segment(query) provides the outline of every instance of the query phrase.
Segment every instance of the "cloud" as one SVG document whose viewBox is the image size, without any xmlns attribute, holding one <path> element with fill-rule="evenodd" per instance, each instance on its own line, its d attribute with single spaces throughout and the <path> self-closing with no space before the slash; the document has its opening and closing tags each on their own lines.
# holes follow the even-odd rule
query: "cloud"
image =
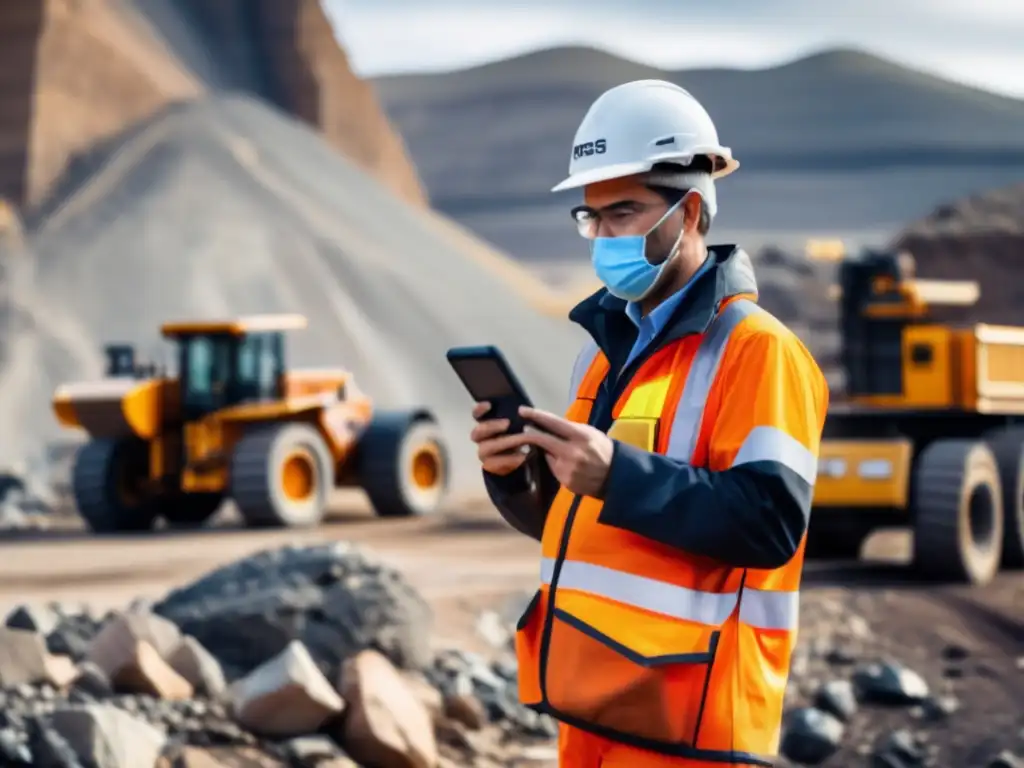
<svg viewBox="0 0 1024 768">
<path fill-rule="evenodd" d="M 519 0 L 514 6 L 451 0 L 326 0 L 326 6 L 358 72 L 366 76 L 409 71 L 438 71 L 466 67 L 546 47 L 577 44 L 592 45 L 641 62 L 669 69 L 703 66 L 763 67 L 828 47 L 854 45 L 952 79 L 1024 97 L 1024 4 L 1000 0 L 832 0 L 828 3 L 804 0 L 723 0 L 713 3 L 672 0 L 590 0 L 581 3 L 574 0 Z"/>
</svg>

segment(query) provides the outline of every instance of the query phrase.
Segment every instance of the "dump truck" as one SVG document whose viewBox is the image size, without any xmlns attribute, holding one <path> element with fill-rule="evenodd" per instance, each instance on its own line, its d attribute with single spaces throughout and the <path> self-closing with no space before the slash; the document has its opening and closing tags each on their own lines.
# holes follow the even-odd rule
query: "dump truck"
<svg viewBox="0 0 1024 768">
<path fill-rule="evenodd" d="M 1000 569 L 1021 569 L 1024 559 L 1024 329 L 968 321 L 981 294 L 976 282 L 917 280 L 911 254 L 869 251 L 843 259 L 839 266 L 838 293 L 844 393 L 834 395 L 825 424 L 806 551 L 808 558 L 858 558 L 864 540 L 876 529 L 910 527 L 913 532 L 913 565 L 925 578 L 981 585 L 990 581 Z"/>
<path fill-rule="evenodd" d="M 148 531 L 160 518 L 172 526 L 199 526 L 211 517 L 224 501 L 233 501 L 246 524 L 253 527 L 310 527 L 320 522 L 334 488 L 357 487 L 364 490 L 375 512 L 382 517 L 420 516 L 436 511 L 446 495 L 449 478 L 448 453 L 434 416 L 428 409 L 380 411 L 346 370 L 287 370 L 284 332 L 305 327 L 306 319 L 299 315 L 262 315 L 215 322 L 174 322 L 163 325 L 160 332 L 177 350 L 177 375 L 171 376 L 157 366 L 138 363 L 132 345 L 108 344 L 106 374 L 102 380 L 62 384 L 51 401 L 57 420 L 65 427 L 84 430 L 88 438 L 74 457 L 71 487 L 79 512 L 93 532 Z"/>
</svg>

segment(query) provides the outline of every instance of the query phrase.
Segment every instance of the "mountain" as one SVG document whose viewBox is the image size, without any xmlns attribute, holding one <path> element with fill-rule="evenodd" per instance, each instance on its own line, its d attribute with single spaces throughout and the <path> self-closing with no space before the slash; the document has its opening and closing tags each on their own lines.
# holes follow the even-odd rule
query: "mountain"
<svg viewBox="0 0 1024 768">
<path fill-rule="evenodd" d="M 1015 181 L 1024 175 L 1024 102 L 947 81 L 856 50 L 832 50 L 764 70 L 707 69 L 666 72 L 589 48 L 562 48 L 542 51 L 462 71 L 441 74 L 382 77 L 374 81 L 385 108 L 402 133 L 435 206 L 522 259 L 548 260 L 571 255 L 585 259 L 585 251 L 570 228 L 567 212 L 576 193 L 551 194 L 547 191 L 566 174 L 573 132 L 592 101 L 606 88 L 634 79 L 659 78 L 679 83 L 703 102 L 717 123 L 721 140 L 739 157 L 743 168 L 719 185 L 720 215 L 715 227 L 716 239 L 794 243 L 813 233 L 882 240 L 945 200 Z"/>
<path fill-rule="evenodd" d="M 548 408 L 561 408 L 582 332 L 563 318 L 545 317 L 544 288 L 476 239 L 431 212 L 400 201 L 386 187 L 337 152 L 305 124 L 252 97 L 216 95 L 171 105 L 117 140 L 87 178 L 44 223 L 28 233 L 24 250 L 0 254 L 0 314 L 0 465 L 62 437 L 49 406 L 50 393 L 63 381 L 102 375 L 102 344 L 121 340 L 138 345 L 141 354 L 152 359 L 159 348 L 159 323 L 176 318 L 210 318 L 265 312 L 300 312 L 309 318 L 309 328 L 290 337 L 291 364 L 350 368 L 359 384 L 383 406 L 427 405 L 437 413 L 453 454 L 455 491 L 483 490 L 471 441 L 471 401 L 443 358 L 448 347 L 460 344 L 496 344 L 505 352 L 534 398 Z"/>
<path fill-rule="evenodd" d="M 379 178 L 400 197 L 416 205 L 426 204 L 422 186 L 401 140 L 385 116 L 370 85 L 355 77 L 318 0 L 9 0 L 0 4 L 0 131 L 0 195 L 22 208 L 35 209 L 53 196 L 62 177 L 74 171 L 75 162 L 135 122 L 149 118 L 168 105 L 213 91 L 234 90 L 258 96 L 317 128 L 334 147 Z"/>
</svg>

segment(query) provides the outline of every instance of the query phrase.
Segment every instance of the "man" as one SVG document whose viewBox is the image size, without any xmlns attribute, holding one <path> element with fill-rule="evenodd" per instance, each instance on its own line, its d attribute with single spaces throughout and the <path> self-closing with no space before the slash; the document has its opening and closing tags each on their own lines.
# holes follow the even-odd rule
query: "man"
<svg viewBox="0 0 1024 768">
<path fill-rule="evenodd" d="M 797 627 L 799 581 L 828 391 L 822 373 L 798 338 L 756 304 L 756 285 L 748 255 L 733 246 L 705 246 L 704 237 L 717 211 L 714 181 L 739 167 L 702 106 L 685 89 L 648 79 L 610 89 L 591 106 L 575 137 L 569 177 L 554 189 L 583 188 L 584 204 L 572 211 L 580 232 L 591 244 L 592 262 L 605 287 L 581 303 L 569 315 L 592 335 L 574 366 L 571 403 L 565 417 L 529 408 L 522 413 L 534 429 L 508 435 L 506 421 L 486 419 L 487 403 L 476 405 L 474 434 L 491 498 L 515 528 L 542 542 L 542 585 L 518 625 L 519 693 L 524 703 L 559 720 L 562 768 L 632 768 L 662 766 L 771 766 L 777 752 L 784 693 Z"/>
</svg>

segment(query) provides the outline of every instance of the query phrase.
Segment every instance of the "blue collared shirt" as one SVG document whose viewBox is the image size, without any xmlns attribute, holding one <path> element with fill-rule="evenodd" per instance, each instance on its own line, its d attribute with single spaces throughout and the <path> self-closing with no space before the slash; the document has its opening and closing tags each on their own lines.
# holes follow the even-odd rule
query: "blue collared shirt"
<svg viewBox="0 0 1024 768">
<path fill-rule="evenodd" d="M 641 317 L 641 309 L 638 303 L 628 302 L 625 308 L 625 313 L 639 329 L 638 337 L 623 368 L 628 367 L 635 358 L 642 353 L 649 344 L 667 324 L 676 309 L 681 303 L 686 294 L 697 278 L 710 268 L 712 260 L 709 256 L 698 270 L 683 287 L 656 307 L 645 317 Z"/>
</svg>

